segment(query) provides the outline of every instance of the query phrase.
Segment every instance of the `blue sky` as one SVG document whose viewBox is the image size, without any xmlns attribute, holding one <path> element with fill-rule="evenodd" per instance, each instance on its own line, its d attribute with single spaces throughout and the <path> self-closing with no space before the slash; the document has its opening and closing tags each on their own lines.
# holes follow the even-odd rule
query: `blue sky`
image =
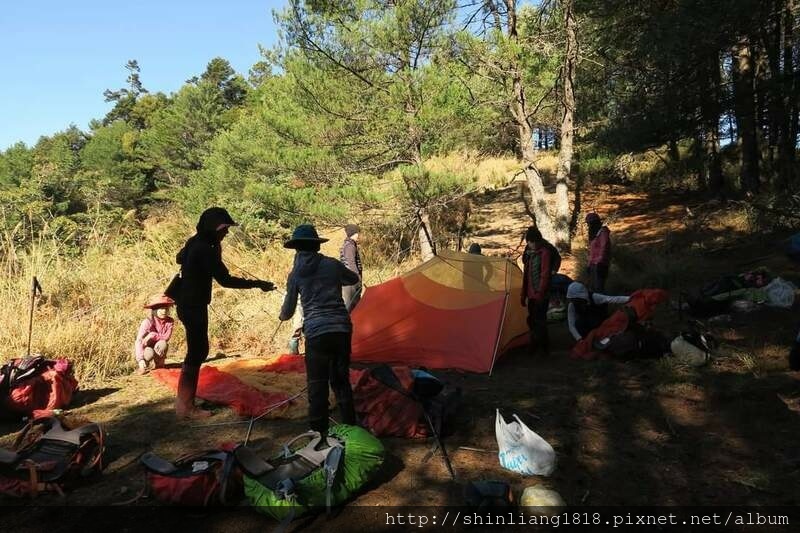
<svg viewBox="0 0 800 533">
<path fill-rule="evenodd" d="M 151 92 L 161 91 L 169 93 L 178 89 L 189 77 L 202 73 L 209 59 L 218 56 L 228 59 L 236 70 L 245 75 L 252 64 L 259 60 L 258 43 L 268 47 L 276 42 L 276 31 L 271 11 L 283 7 L 284 0 L 139 0 L 135 2 L 115 2 L 92 0 L 57 1 L 39 0 L 28 2 L 4 2 L 0 14 L 0 151 L 20 140 L 32 145 L 42 135 L 48 135 L 65 128 L 72 123 L 85 130 L 91 118 L 101 118 L 110 108 L 102 96 L 104 89 L 124 87 L 127 74 L 124 66 L 129 59 L 138 59 L 143 85 Z"/>
</svg>

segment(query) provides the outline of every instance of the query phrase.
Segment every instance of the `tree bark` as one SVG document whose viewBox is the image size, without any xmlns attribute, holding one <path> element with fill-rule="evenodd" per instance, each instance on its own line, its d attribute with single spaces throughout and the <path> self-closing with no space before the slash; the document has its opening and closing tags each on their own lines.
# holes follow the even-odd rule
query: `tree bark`
<svg viewBox="0 0 800 533">
<path fill-rule="evenodd" d="M 782 82 L 779 86 L 781 91 L 782 114 L 780 124 L 781 129 L 778 147 L 778 178 L 775 189 L 785 189 L 793 183 L 795 177 L 796 145 L 797 132 L 796 125 L 798 108 L 797 107 L 797 82 L 794 64 L 794 18 L 795 0 L 786 0 L 783 16 L 783 51 Z"/>
<path fill-rule="evenodd" d="M 428 213 L 424 209 L 419 211 L 418 216 L 420 222 L 420 226 L 418 234 L 419 236 L 421 257 L 424 262 L 435 257 L 435 249 L 433 241 L 433 236 L 431 232 L 430 221 Z"/>
<path fill-rule="evenodd" d="M 520 154 L 524 164 L 524 172 L 531 197 L 531 209 L 535 218 L 535 224 L 546 239 L 551 240 L 553 236 L 553 221 L 548 206 L 548 195 L 545 190 L 542 178 L 535 166 L 535 155 L 531 110 L 526 98 L 525 89 L 522 78 L 521 65 L 513 58 L 509 66 L 512 89 L 512 100 L 509 106 L 510 113 L 517 127 Z M 518 36 L 515 0 L 505 0 L 505 6 L 507 21 L 507 35 L 509 39 L 518 42 Z"/>
<path fill-rule="evenodd" d="M 740 141 L 741 155 L 740 176 L 742 191 L 748 193 L 759 193 L 759 147 L 757 131 L 754 83 L 754 64 L 749 39 L 745 37 L 738 42 L 735 64 L 736 68 L 735 77 L 735 109 Z"/>
<path fill-rule="evenodd" d="M 575 100 L 574 82 L 578 58 L 577 25 L 573 9 L 573 0 L 563 0 L 564 22 L 566 33 L 565 56 L 562 79 L 564 84 L 563 105 L 564 109 L 562 117 L 558 168 L 556 178 L 556 216 L 554 231 L 555 245 L 561 249 L 568 250 L 570 246 L 570 224 L 569 191 L 568 181 L 571 175 L 571 168 L 573 156 Z"/>
</svg>

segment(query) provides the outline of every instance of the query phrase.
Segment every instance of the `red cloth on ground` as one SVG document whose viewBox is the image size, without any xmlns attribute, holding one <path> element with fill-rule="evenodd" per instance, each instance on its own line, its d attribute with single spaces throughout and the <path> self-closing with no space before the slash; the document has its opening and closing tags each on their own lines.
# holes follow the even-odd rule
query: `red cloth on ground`
<svg viewBox="0 0 800 533">
<path fill-rule="evenodd" d="M 377 436 L 394 436 L 410 438 L 423 438 L 428 436 L 428 429 L 419 403 L 375 379 L 367 369 L 350 370 L 350 380 L 353 390 L 355 408 L 364 426 Z M 196 396 L 210 402 L 228 406 L 241 416 L 258 416 L 277 403 L 287 400 L 291 396 L 285 393 L 273 393 L 248 385 L 233 375 L 212 366 L 202 366 Z M 290 373 L 305 374 L 305 364 L 303 356 L 283 355 L 277 360 L 263 365 L 258 372 Z M 151 372 L 151 376 L 176 391 L 181 369 L 156 369 Z M 392 367 L 405 391 L 410 391 L 413 383 L 413 377 L 410 367 Z"/>
<path fill-rule="evenodd" d="M 597 328 L 593 330 L 574 345 L 571 354 L 571 358 L 588 360 L 603 357 L 603 353 L 594 349 L 593 344 L 595 339 L 603 339 L 624 332 L 628 325 L 628 317 L 624 310 L 617 310 Z M 652 317 L 658 305 L 668 299 L 668 292 L 661 289 L 643 289 L 633 293 L 629 303 L 625 306 L 633 308 L 636 313 L 637 321 L 648 320 Z"/>
<path fill-rule="evenodd" d="M 200 373 L 197 390 L 197 396 L 210 402 L 229 406 L 238 414 L 242 416 L 258 416 L 275 404 L 287 400 L 290 396 L 284 393 L 273 393 L 261 390 L 246 384 L 231 374 L 223 372 L 212 366 L 202 366 Z M 151 375 L 174 390 L 176 390 L 180 374 L 180 369 L 157 369 L 152 371 Z"/>
<path fill-rule="evenodd" d="M 265 364 L 263 368 L 259 371 L 265 372 L 286 373 L 305 373 L 305 358 L 301 356 L 289 354 L 283 354 L 278 359 L 271 363 Z"/>
</svg>

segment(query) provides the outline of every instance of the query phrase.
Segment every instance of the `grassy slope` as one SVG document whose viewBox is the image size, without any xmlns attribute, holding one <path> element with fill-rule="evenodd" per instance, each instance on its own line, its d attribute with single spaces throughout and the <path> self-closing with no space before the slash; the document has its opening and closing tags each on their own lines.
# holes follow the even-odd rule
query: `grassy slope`
<svg viewBox="0 0 800 533">
<path fill-rule="evenodd" d="M 799 504 L 793 487 L 800 481 L 800 464 L 794 445 L 800 437 L 797 415 L 800 409 L 796 375 L 785 372 L 785 351 L 797 325 L 788 311 L 766 310 L 735 318 L 734 322 L 714 331 L 725 342 L 719 358 L 708 368 L 692 369 L 666 362 L 574 362 L 565 357 L 569 342 L 563 327 L 553 326 L 555 352 L 550 360 L 532 360 L 523 353 L 512 353 L 500 361 L 493 377 L 451 374 L 447 377 L 466 391 L 460 430 L 448 442 L 461 480 L 490 478 L 510 480 L 518 491 L 532 483 L 544 483 L 560 492 L 569 504 Z M 736 272 L 762 263 L 790 278 L 797 270 L 775 251 L 773 236 L 747 236 L 738 212 L 716 211 L 713 206 L 690 206 L 703 217 L 703 224 L 686 215 L 685 199 L 679 196 L 648 196 L 606 187 L 592 191 L 585 197 L 611 222 L 618 261 L 612 273 L 611 290 L 620 291 L 661 280 L 672 288 L 688 286 L 722 272 Z M 74 415 L 108 423 L 110 434 L 110 466 L 100 482 L 68 495 L 70 503 L 108 503 L 125 499 L 142 484 L 135 458 L 148 448 L 172 457 L 191 449 L 243 437 L 245 425 L 198 428 L 171 421 L 171 392 L 146 378 L 124 376 L 93 385 L 79 395 Z M 390 504 L 460 504 L 460 487 L 450 482 L 439 459 L 422 464 L 426 444 L 388 438 L 389 464 L 383 484 L 355 500 L 358 505 Z M 501 470 L 496 461 L 493 419 L 495 407 L 516 413 L 556 447 L 560 466 L 550 479 L 524 478 Z M 506 228 L 524 227 L 514 189 L 494 191 L 476 199 L 475 212 L 482 216 L 475 236 L 497 239 L 497 251 L 515 243 Z M 256 443 L 271 448 L 305 428 L 302 420 L 265 421 L 256 428 Z M 683 327 L 675 313 L 665 308 L 655 321 L 669 332 Z M 238 300 L 235 291 L 223 291 L 227 309 L 250 309 L 256 298 Z M 580 234 L 566 268 L 580 273 L 583 253 Z M 230 246 L 225 256 L 258 274 L 263 263 L 246 263 Z M 243 527 L 264 523 L 261 517 L 245 513 L 235 519 Z M 274 273 L 289 266 L 266 252 L 264 261 Z M 229 410 L 220 410 L 215 419 L 232 420 Z M 459 446 L 485 449 L 488 453 L 455 449 Z M 343 515 L 334 525 L 351 526 Z M 231 338 L 243 338 L 234 329 Z"/>
</svg>

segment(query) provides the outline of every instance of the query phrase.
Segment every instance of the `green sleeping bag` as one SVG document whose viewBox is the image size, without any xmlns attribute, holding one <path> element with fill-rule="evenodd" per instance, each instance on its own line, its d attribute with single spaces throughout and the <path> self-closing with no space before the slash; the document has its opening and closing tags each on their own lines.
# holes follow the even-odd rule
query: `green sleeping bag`
<svg viewBox="0 0 800 533">
<path fill-rule="evenodd" d="M 366 430 L 360 427 L 341 424 L 331 428 L 329 442 L 340 442 L 342 449 L 328 455 L 321 464 L 316 464 L 314 458 L 310 461 L 304 456 L 298 456 L 304 452 L 300 447 L 291 447 L 268 462 L 279 467 L 258 477 L 246 472 L 244 476 L 244 489 L 247 500 L 256 510 L 282 521 L 302 516 L 314 508 L 335 506 L 345 501 L 355 494 L 376 475 L 383 463 L 385 450 L 381 442 Z M 281 462 L 288 475 L 276 480 L 275 472 L 279 470 Z"/>
</svg>

